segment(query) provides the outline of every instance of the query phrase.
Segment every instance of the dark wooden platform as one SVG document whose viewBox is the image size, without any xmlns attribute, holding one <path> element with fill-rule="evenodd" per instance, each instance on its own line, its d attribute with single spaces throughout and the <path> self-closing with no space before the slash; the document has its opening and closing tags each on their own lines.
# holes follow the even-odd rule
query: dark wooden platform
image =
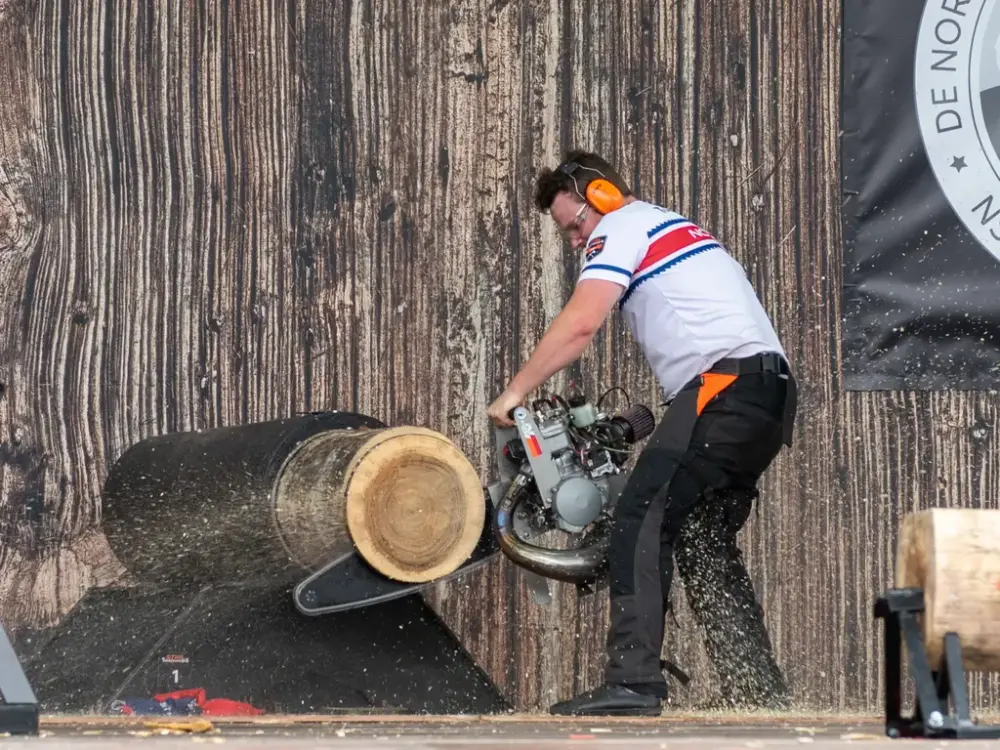
<svg viewBox="0 0 1000 750">
<path fill-rule="evenodd" d="M 207 731 L 170 731 L 159 726 L 168 719 L 115 718 L 68 716 L 43 716 L 41 738 L 0 738 L 0 748 L 36 743 L 50 749 L 111 749 L 133 745 L 137 741 L 154 742 L 157 748 L 189 747 L 193 744 L 224 744 L 227 750 L 279 746 L 283 748 L 329 747 L 344 750 L 383 748 L 431 749 L 468 747 L 477 749 L 519 747 L 548 749 L 629 747 L 641 750 L 660 748 L 679 750 L 751 749 L 808 747 L 817 750 L 845 746 L 868 748 L 894 742 L 883 735 L 878 716 L 744 715 L 681 714 L 649 719 L 608 719 L 593 721 L 534 715 L 512 715 L 500 717 L 397 717 L 381 715 L 307 716 L 274 716 L 252 720 L 211 720 Z M 986 741 L 961 742 L 962 749 L 977 750 L 988 746 Z M 179 719 L 176 723 L 197 729 L 197 719 Z"/>
</svg>

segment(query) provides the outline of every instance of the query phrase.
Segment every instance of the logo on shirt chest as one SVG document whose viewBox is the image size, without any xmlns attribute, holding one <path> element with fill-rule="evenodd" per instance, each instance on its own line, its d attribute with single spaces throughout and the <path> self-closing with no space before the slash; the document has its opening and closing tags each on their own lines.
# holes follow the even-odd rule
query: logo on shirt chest
<svg viewBox="0 0 1000 750">
<path fill-rule="evenodd" d="M 586 248 L 585 255 L 586 261 L 589 262 L 603 251 L 606 239 L 606 236 L 600 236 L 590 240 Z"/>
</svg>

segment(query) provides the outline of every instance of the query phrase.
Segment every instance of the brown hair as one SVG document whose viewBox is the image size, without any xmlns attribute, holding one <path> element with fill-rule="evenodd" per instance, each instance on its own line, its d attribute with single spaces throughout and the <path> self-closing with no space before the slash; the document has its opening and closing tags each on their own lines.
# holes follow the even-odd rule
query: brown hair
<svg viewBox="0 0 1000 750">
<path fill-rule="evenodd" d="M 584 169 L 576 175 L 574 185 L 574 178 L 559 169 L 542 168 L 536 179 L 535 202 L 540 211 L 548 212 L 557 194 L 562 191 L 567 191 L 581 197 L 585 193 L 587 185 L 594 179 L 603 177 L 614 185 L 627 197 L 632 195 L 631 189 L 612 166 L 598 154 L 581 150 L 571 150 L 566 153 L 561 166 L 574 161 Z"/>
</svg>

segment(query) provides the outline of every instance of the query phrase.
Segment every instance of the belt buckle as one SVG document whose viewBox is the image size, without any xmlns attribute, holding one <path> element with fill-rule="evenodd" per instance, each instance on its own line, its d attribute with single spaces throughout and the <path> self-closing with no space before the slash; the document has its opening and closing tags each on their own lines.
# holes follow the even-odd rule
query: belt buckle
<svg viewBox="0 0 1000 750">
<path fill-rule="evenodd" d="M 781 357 L 775 353 L 760 354 L 761 366 L 762 373 L 771 373 L 781 375 Z"/>
</svg>

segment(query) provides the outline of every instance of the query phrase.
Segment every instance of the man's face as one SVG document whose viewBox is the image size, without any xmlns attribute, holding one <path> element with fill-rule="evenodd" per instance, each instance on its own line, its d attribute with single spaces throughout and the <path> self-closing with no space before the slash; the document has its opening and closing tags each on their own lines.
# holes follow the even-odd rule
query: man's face
<svg viewBox="0 0 1000 750">
<path fill-rule="evenodd" d="M 562 191 L 557 194 L 550 208 L 550 215 L 562 232 L 569 237 L 572 247 L 577 250 L 582 250 L 586 245 L 587 241 L 601 218 L 600 214 L 572 193 Z"/>
</svg>

